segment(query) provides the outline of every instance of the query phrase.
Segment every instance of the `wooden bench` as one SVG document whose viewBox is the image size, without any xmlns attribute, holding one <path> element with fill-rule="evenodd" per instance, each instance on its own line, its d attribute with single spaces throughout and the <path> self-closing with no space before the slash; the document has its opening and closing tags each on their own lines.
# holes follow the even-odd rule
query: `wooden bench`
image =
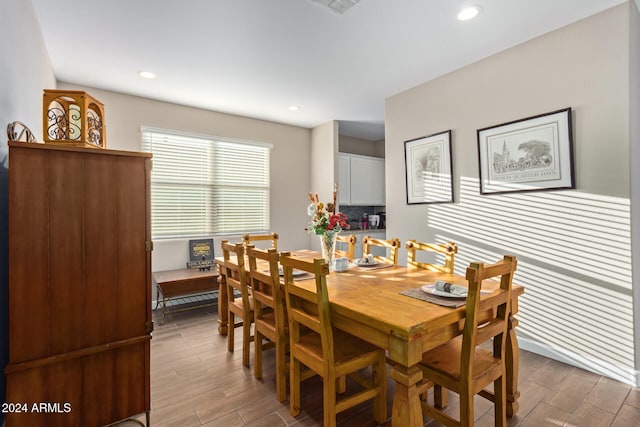
<svg viewBox="0 0 640 427">
<path fill-rule="evenodd" d="M 218 290 L 217 270 L 215 268 L 210 271 L 200 271 L 197 269 L 183 269 L 153 272 L 153 280 L 156 286 L 156 308 L 162 303 L 162 323 L 164 323 L 165 315 L 169 313 L 216 305 L 217 297 L 213 303 L 208 299 L 204 304 L 196 304 L 185 307 L 167 310 L 167 302 L 171 299 L 185 298 L 187 296 L 198 294 L 210 293 Z"/>
</svg>

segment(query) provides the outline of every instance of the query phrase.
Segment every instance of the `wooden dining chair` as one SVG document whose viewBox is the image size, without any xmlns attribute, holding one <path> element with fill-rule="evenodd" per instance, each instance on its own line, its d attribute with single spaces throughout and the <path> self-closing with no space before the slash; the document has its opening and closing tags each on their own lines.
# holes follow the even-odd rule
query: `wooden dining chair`
<svg viewBox="0 0 640 427">
<path fill-rule="evenodd" d="M 332 327 L 326 279 L 329 269 L 328 264 L 322 259 L 308 260 L 293 257 L 288 253 L 282 253 L 280 261 L 284 269 L 284 282 L 290 333 L 290 411 L 293 416 L 301 414 L 300 399 L 301 364 L 309 368 L 323 378 L 323 392 L 324 426 L 336 426 L 336 414 L 363 402 L 373 399 L 373 418 L 379 424 L 386 420 L 386 371 L 384 350 L 345 332 Z M 293 268 L 315 274 L 315 294 L 293 284 Z M 337 387 L 338 379 L 345 376 L 351 378 L 364 389 L 352 394 L 348 392 L 346 397 L 337 400 Z M 366 378 L 359 371 L 371 366 L 371 378 Z M 311 331 L 301 335 L 301 328 L 307 328 Z"/>
<path fill-rule="evenodd" d="M 242 239 L 246 247 L 256 241 L 271 241 L 271 247 L 277 250 L 278 248 L 278 242 L 279 236 L 277 233 L 263 234 L 247 234 L 242 235 Z"/>
<path fill-rule="evenodd" d="M 373 253 L 371 251 L 372 247 L 380 247 L 385 248 L 385 252 L 388 248 L 388 255 L 384 256 L 380 255 L 373 255 L 375 260 L 381 262 L 396 265 L 398 265 L 398 251 L 401 243 L 398 238 L 386 239 L 380 239 L 372 238 L 369 236 L 365 236 L 362 241 L 363 247 L 363 257 Z"/>
<path fill-rule="evenodd" d="M 243 365 L 248 367 L 250 363 L 250 343 L 253 339 L 251 332 L 251 327 L 254 317 L 254 304 L 252 295 L 250 295 L 247 284 L 248 280 L 245 264 L 245 248 L 242 243 L 230 244 L 228 240 L 223 240 L 221 243 L 227 287 L 228 303 L 228 320 L 229 324 L 228 335 L 228 350 L 234 352 L 234 331 L 236 327 L 242 326 L 243 334 L 242 342 L 243 346 Z M 235 323 L 235 317 L 236 315 L 242 319 L 240 323 Z M 241 295 L 236 298 L 236 294 Z"/>
<path fill-rule="evenodd" d="M 432 271 L 450 274 L 454 274 L 454 265 L 455 255 L 458 251 L 458 248 L 456 244 L 452 242 L 448 242 L 443 244 L 435 243 L 426 243 L 418 242 L 415 240 L 410 240 L 406 242 L 407 256 L 407 265 Z M 418 261 L 418 251 L 433 252 L 444 255 L 444 264 L 427 263 Z"/>
<path fill-rule="evenodd" d="M 440 423 L 450 426 L 466 427 L 474 425 L 474 395 L 477 394 L 495 403 L 495 426 L 506 427 L 506 384 L 505 349 L 509 317 L 511 313 L 511 301 L 512 281 L 517 265 L 516 257 L 507 255 L 504 259 L 494 264 L 471 263 L 467 270 L 466 276 L 469 288 L 467 298 L 463 334 L 447 343 L 425 353 L 419 366 L 425 379 L 432 381 L 435 385 L 434 391 L 436 395 L 444 388 L 458 393 L 460 398 L 460 408 L 459 421 L 453 418 L 434 406 L 422 401 L 422 412 Z M 500 281 L 500 304 L 496 311 L 484 307 L 479 294 L 484 280 L 496 278 Z M 493 350 L 487 350 L 477 346 L 493 338 Z M 493 382 L 493 392 L 484 389 Z"/>
<path fill-rule="evenodd" d="M 357 239 L 356 235 L 353 234 L 349 235 L 338 235 L 336 239 L 337 244 L 347 245 L 347 250 L 341 250 L 335 249 L 335 257 L 345 257 L 350 260 L 354 258 L 355 248 L 356 243 Z"/>
<path fill-rule="evenodd" d="M 276 371 L 276 393 L 279 401 L 286 401 L 286 381 L 288 374 L 287 352 L 288 344 L 288 329 L 284 296 L 284 289 L 281 288 L 279 268 L 279 255 L 276 249 L 265 250 L 249 247 L 248 252 L 250 282 L 253 294 L 254 304 L 254 375 L 256 379 L 262 378 L 262 354 L 264 349 L 275 347 Z M 265 344 L 264 339 L 269 341 Z"/>
</svg>

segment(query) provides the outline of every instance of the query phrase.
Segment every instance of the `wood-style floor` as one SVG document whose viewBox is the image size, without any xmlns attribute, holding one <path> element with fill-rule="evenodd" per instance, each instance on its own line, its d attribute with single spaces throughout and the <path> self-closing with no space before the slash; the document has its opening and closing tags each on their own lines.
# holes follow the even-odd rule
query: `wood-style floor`
<svg viewBox="0 0 640 427">
<path fill-rule="evenodd" d="M 312 378 L 302 384 L 302 414 L 295 419 L 289 414 L 288 401 L 279 404 L 275 396 L 274 357 L 272 349 L 265 352 L 264 379 L 254 380 L 253 371 L 241 365 L 241 342 L 237 340 L 235 353 L 227 352 L 226 337 L 217 333 L 217 313 L 215 307 L 173 314 L 161 326 L 160 316 L 156 316 L 151 349 L 151 427 L 180 427 L 203 426 L 211 427 L 254 426 L 322 426 L 322 396 L 320 379 Z M 623 427 L 640 426 L 640 389 L 522 350 L 519 381 L 521 396 L 519 413 L 508 422 L 510 426 L 536 427 L 549 426 L 603 427 L 608 426 Z M 373 426 L 371 406 L 365 403 L 338 416 L 338 426 Z M 482 398 L 476 397 L 476 427 L 494 426 L 493 405 Z M 457 416 L 457 396 L 450 392 L 448 409 Z M 389 417 L 395 382 L 389 379 Z M 425 426 L 438 426 L 439 424 L 425 417 Z M 236 338 L 241 338 L 239 329 Z M 389 419 L 384 425 L 390 425 Z"/>
</svg>

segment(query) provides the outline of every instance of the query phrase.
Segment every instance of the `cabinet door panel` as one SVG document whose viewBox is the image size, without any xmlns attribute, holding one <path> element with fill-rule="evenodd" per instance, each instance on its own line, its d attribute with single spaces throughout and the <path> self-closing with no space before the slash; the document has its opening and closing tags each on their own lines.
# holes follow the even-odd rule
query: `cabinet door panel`
<svg viewBox="0 0 640 427">
<path fill-rule="evenodd" d="M 116 419 L 121 419 L 123 418 L 116 418 L 115 412 L 117 407 L 117 402 L 120 391 L 117 387 L 117 374 L 115 362 L 115 356 L 116 350 L 90 355 L 83 360 L 83 395 L 82 409 L 84 421 L 82 425 L 87 426 L 92 424 L 99 425 L 106 425 Z M 104 375 L 106 371 L 110 375 Z"/>
<path fill-rule="evenodd" d="M 384 189 L 385 182 L 384 173 L 384 160 L 382 159 L 353 156 L 351 159 L 351 169 L 350 173 L 351 181 L 351 205 L 373 205 L 380 206 L 385 204 Z"/>
<path fill-rule="evenodd" d="M 116 398 L 116 414 L 115 419 L 123 419 L 127 417 L 131 414 L 141 413 L 150 407 L 150 376 L 149 353 L 150 342 L 147 341 L 129 346 L 118 349 L 114 352 L 115 360 L 115 383 L 118 394 Z"/>
<path fill-rule="evenodd" d="M 351 204 L 350 179 L 350 156 L 339 155 L 338 158 L 339 165 L 338 166 L 338 200 L 339 204 L 343 205 L 347 205 Z"/>
<path fill-rule="evenodd" d="M 147 303 L 147 285 L 145 240 L 146 242 L 146 178 L 145 163 L 139 159 L 121 158 L 117 160 L 115 183 L 117 190 L 116 212 L 117 220 L 117 226 L 116 230 L 117 240 L 118 289 L 115 303 L 118 309 L 118 334 L 121 339 L 145 335 L 146 331 L 147 311 L 151 309 L 146 307 Z"/>
<path fill-rule="evenodd" d="M 11 161 L 9 185 L 9 280 L 10 284 L 9 297 L 9 363 L 18 363 L 49 356 L 50 340 L 48 310 L 42 309 L 49 304 L 48 263 L 49 205 L 48 170 L 46 153 L 31 155 L 30 150 L 20 149 L 12 149 L 10 156 Z"/>
<path fill-rule="evenodd" d="M 59 427 L 93 425 L 97 424 L 86 424 L 82 423 L 83 405 L 82 378 L 82 366 L 73 359 L 70 360 L 16 372 L 7 376 L 7 402 L 19 402 L 28 404 L 29 412 L 13 413 L 7 414 L 6 421 L 7 427 L 21 426 L 38 427 Z"/>
<path fill-rule="evenodd" d="M 84 306 L 85 288 L 83 262 L 84 261 L 83 208 L 84 169 L 82 155 L 52 152 L 49 157 L 50 192 L 49 220 L 52 225 L 49 231 L 49 266 L 51 349 L 52 355 L 64 353 L 79 349 L 85 346 L 85 325 L 83 312 Z"/>
<path fill-rule="evenodd" d="M 85 269 L 86 283 L 85 316 L 87 345 L 95 345 L 117 340 L 116 325 L 116 307 L 113 302 L 118 278 L 118 269 L 114 268 L 117 257 L 117 237 L 113 231 L 116 227 L 116 189 L 113 184 L 115 179 L 115 164 L 111 158 L 104 156 L 89 156 L 86 160 L 85 193 Z"/>
</svg>

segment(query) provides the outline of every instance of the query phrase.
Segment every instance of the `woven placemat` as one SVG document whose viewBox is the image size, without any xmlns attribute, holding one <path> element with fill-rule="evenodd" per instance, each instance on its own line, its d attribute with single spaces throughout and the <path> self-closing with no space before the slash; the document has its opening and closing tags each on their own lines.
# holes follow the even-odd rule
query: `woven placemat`
<svg viewBox="0 0 640 427">
<path fill-rule="evenodd" d="M 466 298 L 452 298 L 442 297 L 435 295 L 429 294 L 425 292 L 420 288 L 419 288 L 405 290 L 400 292 L 401 295 L 403 295 L 443 306 L 455 308 L 463 306 L 466 304 Z"/>
</svg>

